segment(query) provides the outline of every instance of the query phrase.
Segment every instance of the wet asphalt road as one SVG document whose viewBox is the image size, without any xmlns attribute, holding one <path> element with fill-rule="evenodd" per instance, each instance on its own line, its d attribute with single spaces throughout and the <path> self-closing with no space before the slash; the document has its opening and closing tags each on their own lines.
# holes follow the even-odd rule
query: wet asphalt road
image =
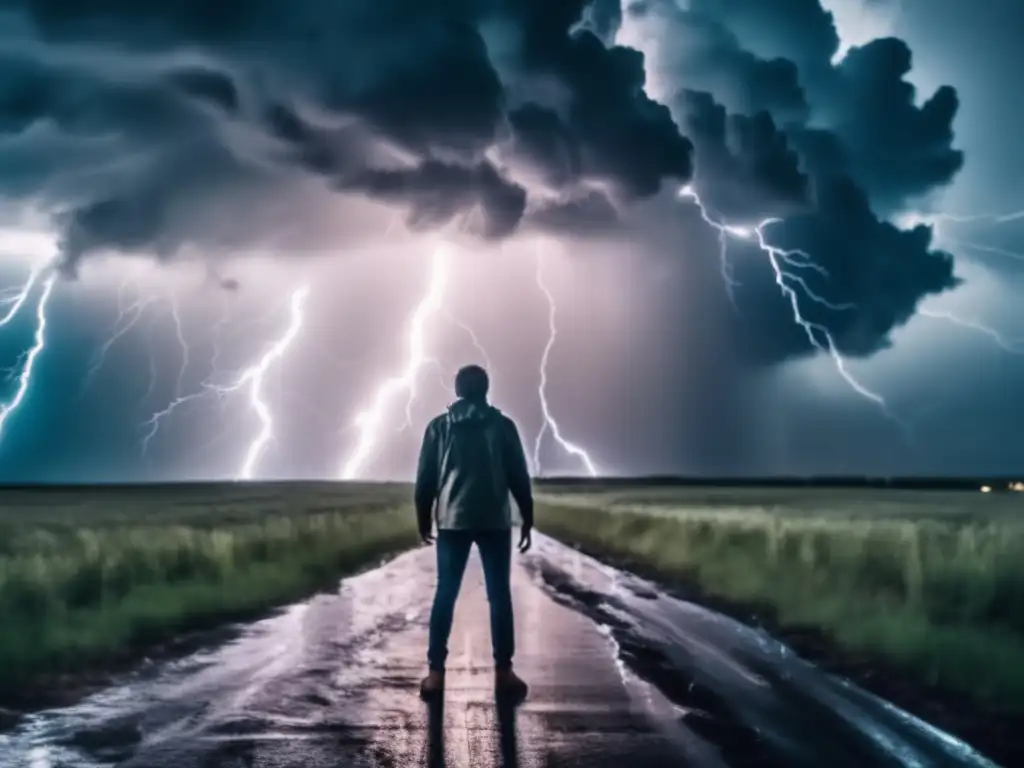
<svg viewBox="0 0 1024 768">
<path fill-rule="evenodd" d="M 432 549 L 413 550 L 380 568 L 344 581 L 337 594 L 320 596 L 250 626 L 229 644 L 174 661 L 156 664 L 73 707 L 37 714 L 0 739 L 0 766 L 59 767 L 231 768 L 444 766 L 454 768 L 590 766 L 639 768 L 668 766 L 790 768 L 993 766 L 965 745 L 876 698 L 801 661 L 769 637 L 722 616 L 662 594 L 652 585 L 604 566 L 539 535 L 533 553 L 519 559 L 512 578 L 518 637 L 517 669 L 531 685 L 530 697 L 519 708 L 498 707 L 493 698 L 486 602 L 475 554 L 468 570 L 452 636 L 444 706 L 427 707 L 416 694 L 423 673 L 427 618 L 434 578 Z"/>
</svg>

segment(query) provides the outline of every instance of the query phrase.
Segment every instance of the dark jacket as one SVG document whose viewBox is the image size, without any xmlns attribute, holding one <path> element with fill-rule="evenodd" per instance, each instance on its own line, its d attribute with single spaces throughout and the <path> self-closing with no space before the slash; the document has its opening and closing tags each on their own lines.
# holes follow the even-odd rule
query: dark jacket
<svg viewBox="0 0 1024 768">
<path fill-rule="evenodd" d="M 432 420 L 425 431 L 418 464 L 415 492 L 417 515 L 421 532 L 428 532 L 436 501 L 436 517 L 438 529 L 504 529 L 512 527 L 512 514 L 509 499 L 510 492 L 519 508 L 524 527 L 533 525 L 533 502 L 530 476 L 522 443 L 514 422 L 488 403 L 459 399 L 443 414 Z"/>
</svg>

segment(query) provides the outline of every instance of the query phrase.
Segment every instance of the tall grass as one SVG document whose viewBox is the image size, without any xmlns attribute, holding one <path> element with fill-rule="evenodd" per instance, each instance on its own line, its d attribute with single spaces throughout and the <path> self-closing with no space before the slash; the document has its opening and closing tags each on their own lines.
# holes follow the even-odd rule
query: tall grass
<svg viewBox="0 0 1024 768">
<path fill-rule="evenodd" d="M 331 585 L 338 574 L 356 569 L 386 554 L 410 546 L 415 540 L 414 516 L 408 508 L 391 505 L 335 502 L 336 511 L 323 511 L 324 505 L 285 495 L 273 502 L 231 499 L 219 513 L 211 500 L 203 517 L 187 504 L 158 513 L 58 514 L 52 508 L 35 518 L 6 511 L 0 516 L 0 541 L 0 691 L 31 682 L 35 678 L 101 666 L 186 630 L 215 625 L 303 597 L 319 587 Z"/>
<path fill-rule="evenodd" d="M 582 504 L 546 504 L 537 516 L 544 531 L 599 554 L 604 553 L 646 566 L 670 580 L 694 583 L 711 596 L 772 606 L 782 624 L 818 626 L 846 647 L 874 653 L 916 672 L 928 681 L 1013 711 L 1024 712 L 1024 518 L 985 520 L 979 516 L 887 517 L 837 513 L 788 515 L 782 510 L 685 508 L 629 504 L 610 506 L 593 497 Z"/>
</svg>

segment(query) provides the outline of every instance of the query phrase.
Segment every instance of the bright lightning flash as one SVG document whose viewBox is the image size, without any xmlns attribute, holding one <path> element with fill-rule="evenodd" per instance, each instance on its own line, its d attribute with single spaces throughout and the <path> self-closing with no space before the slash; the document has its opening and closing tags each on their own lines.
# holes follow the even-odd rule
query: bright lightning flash
<svg viewBox="0 0 1024 768">
<path fill-rule="evenodd" d="M 562 436 L 558 423 L 551 413 L 547 397 L 547 367 L 551 351 L 557 338 L 556 309 L 554 298 L 544 280 L 543 271 L 543 254 L 538 250 L 537 257 L 536 281 L 548 304 L 548 338 L 543 351 L 539 367 L 540 377 L 538 393 L 543 415 L 543 424 L 536 437 L 534 446 L 533 461 L 535 470 L 539 475 L 541 466 L 539 457 L 543 436 L 549 431 L 558 444 L 568 453 L 580 459 L 591 477 L 597 477 L 597 470 L 588 453 L 581 447 L 567 440 Z"/>
<path fill-rule="evenodd" d="M 38 279 L 41 270 L 34 269 L 23 285 L 3 292 L 0 296 L 0 307 L 6 308 L 6 312 L 0 319 L 0 328 L 9 324 L 17 315 L 28 299 L 34 286 Z"/>
<path fill-rule="evenodd" d="M 149 429 L 143 440 L 144 452 L 159 430 L 163 420 L 171 415 L 178 407 L 211 393 L 223 397 L 237 393 L 244 388 L 248 389 L 250 407 L 257 417 L 261 426 L 260 432 L 250 444 L 236 478 L 240 480 L 251 480 L 254 476 L 255 468 L 267 445 L 273 438 L 273 418 L 271 410 L 264 399 L 263 384 L 266 374 L 273 364 L 283 358 L 301 332 L 304 322 L 306 301 L 309 294 L 309 287 L 305 286 L 296 290 L 292 295 L 290 303 L 290 323 L 284 334 L 267 350 L 259 360 L 241 373 L 230 385 L 205 384 L 202 391 L 177 397 L 164 409 L 156 413 L 143 425 Z"/>
<path fill-rule="evenodd" d="M 806 319 L 800 309 L 800 292 L 810 300 L 832 310 L 839 311 L 851 309 L 853 305 L 831 303 L 811 289 L 804 278 L 792 270 L 809 269 L 827 277 L 827 271 L 813 261 L 810 255 L 801 250 L 785 250 L 767 243 L 764 232 L 767 227 L 781 220 L 773 218 L 763 220 L 756 225 L 747 227 L 731 226 L 715 220 L 708 213 L 696 190 L 691 186 L 685 186 L 679 192 L 679 198 L 690 200 L 699 208 L 703 220 L 718 231 L 721 237 L 731 237 L 749 242 L 755 239 L 762 252 L 766 255 L 774 273 L 776 283 L 790 305 L 794 321 L 801 327 L 812 346 L 818 350 L 829 355 L 841 377 L 860 396 L 878 405 L 888 418 L 895 420 L 884 398 L 861 383 L 851 374 L 828 329 L 824 326 Z"/>
<path fill-rule="evenodd" d="M 248 384 L 250 405 L 257 415 L 261 423 L 261 431 L 250 446 L 239 474 L 239 479 L 246 480 L 252 479 L 255 466 L 267 444 L 273 437 L 273 424 L 271 411 L 263 399 L 262 387 L 264 378 L 269 367 L 284 355 L 300 332 L 304 321 L 304 310 L 309 291 L 308 287 L 303 287 L 293 294 L 291 302 L 291 321 L 286 333 L 272 346 L 256 364 L 247 369 L 228 391 L 233 391 Z"/>
<path fill-rule="evenodd" d="M 0 439 L 3 434 L 3 429 L 8 419 L 22 403 L 28 392 L 36 362 L 46 345 L 47 311 L 50 298 L 58 275 L 52 273 L 43 282 L 43 286 L 36 305 L 35 331 L 33 344 L 25 356 L 21 371 L 17 378 L 17 387 L 13 396 L 6 404 L 0 405 Z M 4 317 L 0 323 L 0 327 L 9 323 L 28 299 L 41 271 L 36 269 L 32 274 Z"/>
<path fill-rule="evenodd" d="M 411 406 L 416 394 L 417 381 L 421 370 L 427 365 L 435 361 L 426 355 L 426 324 L 429 319 L 443 310 L 443 303 L 449 275 L 450 255 L 444 247 L 438 247 L 432 255 L 431 278 L 427 292 L 414 311 L 409 323 L 408 352 L 405 365 L 400 374 L 384 381 L 379 385 L 370 407 L 357 415 L 355 425 L 358 429 L 358 440 L 355 448 L 342 467 L 340 474 L 340 479 L 349 480 L 357 478 L 380 441 L 383 421 L 392 398 L 403 391 L 407 393 L 406 410 L 407 422 L 411 420 Z"/>
<path fill-rule="evenodd" d="M 931 226 L 936 238 L 960 249 L 1000 256 L 1019 261 L 1024 261 L 1024 253 L 973 241 L 968 241 L 950 234 L 945 225 L 952 224 L 984 224 L 995 226 L 1024 221 L 1024 210 L 1004 214 L 990 213 L 982 213 L 970 215 L 941 213 L 925 214 L 912 213 L 902 217 L 900 224 L 909 227 L 924 224 Z M 977 320 L 963 317 L 948 310 L 933 310 L 919 309 L 919 314 L 933 319 L 942 320 L 989 337 L 1003 350 L 1012 354 L 1024 354 L 1024 340 L 1014 340 L 1008 339 L 996 329 Z"/>
</svg>

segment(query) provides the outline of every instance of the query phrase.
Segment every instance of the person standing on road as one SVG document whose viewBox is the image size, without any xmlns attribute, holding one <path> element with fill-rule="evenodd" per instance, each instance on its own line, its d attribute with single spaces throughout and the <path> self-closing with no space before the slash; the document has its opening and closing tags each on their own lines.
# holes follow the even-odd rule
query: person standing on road
<svg viewBox="0 0 1024 768">
<path fill-rule="evenodd" d="M 455 378 L 456 399 L 443 414 L 433 419 L 426 428 L 419 457 L 414 496 L 421 541 L 428 545 L 436 542 L 432 535 L 432 516 L 436 517 L 437 585 L 430 617 L 428 657 L 429 675 L 421 681 L 421 695 L 428 698 L 443 691 L 445 665 L 455 606 L 472 545 L 476 544 L 481 560 L 489 605 L 496 691 L 515 697 L 525 696 L 528 686 L 512 670 L 515 636 L 511 591 L 512 521 L 510 493 L 519 508 L 523 523 L 518 548 L 523 554 L 530 549 L 534 510 L 531 483 L 523 445 L 516 424 L 488 402 L 489 376 L 481 366 L 471 365 L 460 368 Z"/>
</svg>

